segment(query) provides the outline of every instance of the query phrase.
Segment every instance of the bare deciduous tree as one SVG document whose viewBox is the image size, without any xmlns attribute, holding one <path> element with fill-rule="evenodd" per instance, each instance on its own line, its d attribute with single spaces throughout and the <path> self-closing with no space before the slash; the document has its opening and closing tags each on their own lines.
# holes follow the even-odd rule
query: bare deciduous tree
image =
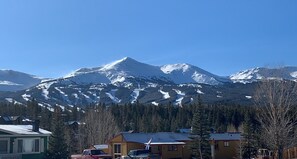
<svg viewBox="0 0 297 159">
<path fill-rule="evenodd" d="M 258 112 L 258 119 L 262 127 L 262 138 L 266 145 L 275 152 L 276 152 L 279 159 L 283 159 L 283 153 L 284 149 L 290 146 L 296 142 L 296 138 L 294 132 L 296 124 L 296 116 L 297 112 L 293 110 L 296 98 L 297 98 L 296 94 L 297 88 L 295 82 L 278 80 L 266 80 L 261 82 L 261 83 L 256 90 L 255 97 L 255 101 L 257 106 Z"/>
<path fill-rule="evenodd" d="M 119 133 L 119 129 L 112 114 L 106 107 L 98 106 L 93 109 L 90 109 L 86 112 L 85 117 L 84 131 L 87 146 L 93 145 L 96 144 L 104 144 L 114 135 L 118 133 Z"/>
</svg>

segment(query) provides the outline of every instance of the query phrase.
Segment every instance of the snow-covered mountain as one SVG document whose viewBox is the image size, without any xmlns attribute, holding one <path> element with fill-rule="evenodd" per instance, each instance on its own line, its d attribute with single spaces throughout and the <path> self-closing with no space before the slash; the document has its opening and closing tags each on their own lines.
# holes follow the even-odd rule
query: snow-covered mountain
<svg viewBox="0 0 297 159">
<path fill-rule="evenodd" d="M 226 82 L 229 80 L 226 78 L 220 77 L 210 73 L 195 66 L 187 64 L 179 64 L 165 65 L 160 67 L 158 66 L 154 66 L 139 62 L 129 57 L 126 57 L 122 59 L 100 67 L 92 68 L 86 68 L 80 69 L 63 78 L 78 83 L 85 83 L 83 84 L 92 83 L 103 83 L 120 84 L 122 83 L 129 84 L 142 81 L 148 81 L 152 82 L 157 83 L 161 82 L 169 84 L 196 83 L 200 83 L 214 85 L 221 84 L 222 82 Z"/>
<path fill-rule="evenodd" d="M 230 76 L 230 79 L 234 82 L 247 83 L 256 82 L 263 79 L 278 79 L 291 80 L 296 81 L 297 79 L 297 67 L 289 67 L 271 68 L 262 68 L 259 67 L 251 69 L 241 71 Z"/>
<path fill-rule="evenodd" d="M 76 82 L 77 83 L 97 83 L 97 84 L 101 83 L 105 83 L 110 84 L 108 83 L 116 84 L 124 82 L 129 82 L 134 79 L 139 80 L 159 80 L 168 81 L 165 74 L 161 71 L 159 67 L 150 65 L 143 63 L 137 61 L 131 58 L 127 57 L 103 66 L 102 67 L 90 68 L 86 68 L 80 69 L 63 78 Z"/>
<path fill-rule="evenodd" d="M 42 79 L 35 76 L 20 72 L 11 70 L 0 70 L 0 91 L 14 91 L 23 90 L 36 85 L 40 83 Z"/>
<path fill-rule="evenodd" d="M 127 57 L 99 67 L 89 68 L 81 68 L 63 77 L 55 79 L 44 81 L 31 75 L 13 71 L 4 70 L 0 71 L 0 88 L 3 90 L 22 90 L 14 93 L 10 92 L 0 92 L 0 102 L 3 101 L 17 103 L 24 103 L 33 98 L 37 100 L 41 106 L 50 106 L 54 105 L 67 106 L 85 106 L 92 103 L 104 103 L 108 105 L 113 103 L 122 104 L 139 102 L 139 103 L 159 105 L 171 103 L 174 105 L 181 106 L 185 104 L 189 104 L 197 101 L 197 97 L 200 95 L 204 102 L 237 103 L 247 103 L 252 102 L 253 91 L 256 85 L 256 82 L 264 78 L 275 79 L 284 79 L 297 81 L 297 67 L 285 67 L 276 69 L 262 68 L 255 68 L 239 72 L 228 77 L 224 77 L 218 76 L 190 64 L 173 64 L 161 66 L 155 66 L 139 62 L 133 59 Z"/>
<path fill-rule="evenodd" d="M 168 78 L 172 80 L 173 82 L 177 84 L 188 83 L 200 83 L 212 85 L 216 85 L 221 84 L 224 82 L 228 82 L 230 81 L 226 78 L 217 76 L 202 69 L 192 65 L 186 64 L 171 64 L 169 65 L 165 65 L 161 67 L 161 69 L 164 73 L 168 75 Z"/>
</svg>

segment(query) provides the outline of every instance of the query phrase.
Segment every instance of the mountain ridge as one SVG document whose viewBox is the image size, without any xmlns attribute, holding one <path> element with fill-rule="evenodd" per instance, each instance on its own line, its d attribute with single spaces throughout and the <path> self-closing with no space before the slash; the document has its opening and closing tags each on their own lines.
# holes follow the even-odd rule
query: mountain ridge
<svg viewBox="0 0 297 159">
<path fill-rule="evenodd" d="M 53 105 L 68 106 L 77 106 L 75 105 L 85 106 L 92 103 L 123 104 L 139 102 L 145 104 L 151 104 L 156 105 L 172 103 L 173 105 L 180 106 L 192 103 L 196 101 L 198 96 L 202 96 L 204 101 L 210 103 L 218 102 L 225 103 L 251 103 L 256 82 L 266 78 L 271 79 L 282 79 L 296 81 L 297 77 L 297 67 L 285 67 L 272 69 L 259 67 L 238 72 L 227 77 L 218 76 L 196 66 L 184 63 L 178 64 L 171 64 L 160 66 L 155 66 L 139 62 L 131 58 L 127 57 L 102 66 L 90 68 L 81 68 L 63 77 L 47 80 L 40 80 L 34 85 L 18 91 L 14 93 L 0 93 L 0 101 L 25 104 L 29 100 L 34 99 L 38 101 L 40 106 L 49 107 Z M 15 81 L 1 82 L 8 85 Z"/>
</svg>

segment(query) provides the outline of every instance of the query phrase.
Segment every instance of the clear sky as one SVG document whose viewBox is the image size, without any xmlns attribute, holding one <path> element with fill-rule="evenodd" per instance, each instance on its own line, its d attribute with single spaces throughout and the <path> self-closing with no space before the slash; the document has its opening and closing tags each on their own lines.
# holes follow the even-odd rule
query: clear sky
<svg viewBox="0 0 297 159">
<path fill-rule="evenodd" d="M 180 63 L 187 63 L 195 65 L 212 73 L 220 75 L 229 75 L 238 71 L 259 66 L 297 66 L 297 0 L 163 0 L 1 0 L 0 5 L 0 69 L 11 69 L 44 77 L 60 77 L 74 70 L 84 67 L 96 67 L 122 58 L 127 56 L 148 64 L 157 65 Z"/>
</svg>

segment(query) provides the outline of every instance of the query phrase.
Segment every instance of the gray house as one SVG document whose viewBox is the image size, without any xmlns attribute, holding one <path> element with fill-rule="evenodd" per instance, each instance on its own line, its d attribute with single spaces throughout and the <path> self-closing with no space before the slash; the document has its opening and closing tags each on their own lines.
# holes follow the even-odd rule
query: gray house
<svg viewBox="0 0 297 159">
<path fill-rule="evenodd" d="M 33 126 L 31 125 L 0 125 L 0 159 L 42 159 L 48 147 L 48 143 L 49 137 L 51 134 L 51 132 L 39 128 L 38 124 Z"/>
</svg>

